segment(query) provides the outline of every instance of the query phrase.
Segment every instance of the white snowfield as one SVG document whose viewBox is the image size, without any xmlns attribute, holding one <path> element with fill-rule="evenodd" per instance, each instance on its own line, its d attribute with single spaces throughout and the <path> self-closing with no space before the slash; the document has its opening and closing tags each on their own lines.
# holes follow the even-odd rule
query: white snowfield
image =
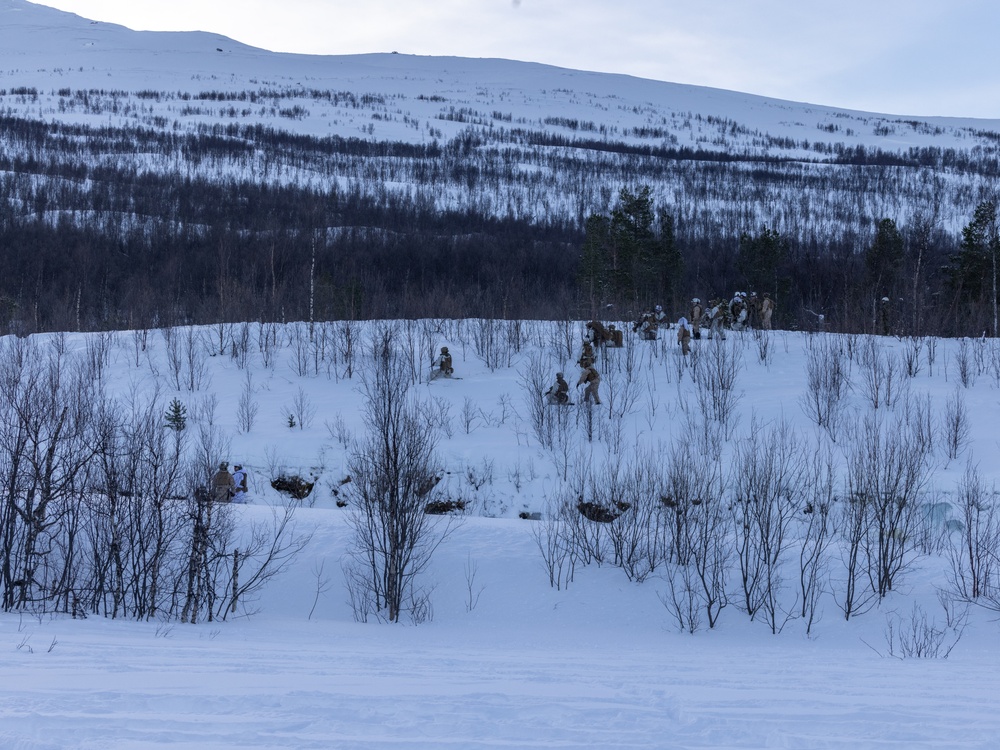
<svg viewBox="0 0 1000 750">
<path fill-rule="evenodd" d="M 219 327 L 202 329 L 204 376 L 196 392 L 171 387 L 162 338 L 154 330 L 138 367 L 131 333 L 113 335 L 104 385 L 110 393 L 160 391 L 187 403 L 193 430 L 199 405 L 216 398 L 215 421 L 233 439 L 229 459 L 250 469 L 252 504 L 233 508 L 242 521 L 265 518 L 280 499 L 267 480 L 279 468 L 318 477 L 314 494 L 297 510 L 295 526 L 314 535 L 308 546 L 244 613 L 223 623 L 141 622 L 44 614 L 0 613 L 0 747 L 33 750 L 56 748 L 869 748 L 993 748 L 1000 739 L 998 629 L 995 612 L 972 606 L 966 627 L 945 638 L 948 658 L 905 658 L 888 632 L 910 626 L 916 604 L 942 632 L 948 628 L 936 591 L 949 589 L 945 546 L 930 554 L 912 550 L 896 585 L 877 606 L 846 621 L 840 608 L 842 556 L 832 547 L 811 634 L 798 616 L 798 546 L 806 516 L 796 513 L 778 592 L 780 606 L 792 615 L 779 632 L 740 611 L 736 563 L 727 583 L 732 597 L 715 627 L 682 633 L 664 600 L 668 586 L 661 567 L 638 584 L 611 563 L 578 565 L 569 584 L 552 588 L 534 533 L 546 522 L 517 518 L 521 512 L 555 516 L 563 466 L 556 451 L 541 447 L 528 421 L 532 397 L 522 379 L 534 358 L 549 372 L 577 372 L 559 341 L 561 323 L 525 323 L 523 349 L 492 371 L 476 353 L 477 321 L 394 322 L 401 346 L 408 327 L 438 331 L 411 394 L 450 415 L 435 433 L 446 475 L 437 490 L 469 502 L 419 582 L 430 593 L 430 619 L 418 625 L 354 621 L 341 570 L 351 539 L 343 480 L 348 451 L 334 435 L 362 435 L 360 380 L 369 349 L 360 347 L 353 379 L 344 378 L 345 361 L 332 358 L 316 372 L 295 369 L 294 326 L 284 327 L 269 368 L 253 353 L 243 369 L 229 356 L 208 356 Z M 774 331 L 769 356 L 762 361 L 760 338 L 732 332 L 724 345 L 738 366 L 732 429 L 717 445 L 727 472 L 737 447 L 755 439 L 749 428 L 786 423 L 800 445 L 813 444 L 822 433 L 802 406 L 809 352 L 825 343 L 891 358 L 901 395 L 878 411 L 893 419 L 919 403 L 930 403 L 936 432 L 923 499 L 939 510 L 926 530 L 959 542 L 955 488 L 971 461 L 990 485 L 997 480 L 998 342 L 849 337 Z M 585 437 L 585 410 L 572 409 L 570 476 L 609 460 L 627 463 L 649 448 L 666 463 L 672 444 L 684 436 L 684 408 L 699 410 L 689 361 L 682 361 L 670 332 L 654 343 L 628 338 L 625 350 L 600 352 L 597 366 L 605 373 L 594 441 Z M 873 413 L 860 360 L 854 360 L 843 405 L 846 425 Z M 944 406 L 955 399 L 966 409 L 968 432 L 955 459 L 945 457 Z M 237 404 L 249 371 L 260 411 L 250 433 L 237 429 Z M 448 344 L 461 380 L 428 381 L 432 352 Z M 631 358 L 641 395 L 621 413 L 622 366 Z M 299 393 L 315 410 L 308 426 L 289 428 L 285 415 Z M 67 356 L 85 355 L 88 335 L 67 335 Z M 852 440 L 843 435 L 832 446 L 840 473 Z M 914 349 L 920 354 L 912 378 L 901 365 Z M 713 342 L 694 341 L 695 356 L 710 357 Z M 615 455 L 615 424 L 625 436 Z M 322 327 L 336 340 L 337 322 Z M 376 328 L 361 323 L 362 341 Z M 44 350 L 48 336 L 32 338 Z"/>
</svg>

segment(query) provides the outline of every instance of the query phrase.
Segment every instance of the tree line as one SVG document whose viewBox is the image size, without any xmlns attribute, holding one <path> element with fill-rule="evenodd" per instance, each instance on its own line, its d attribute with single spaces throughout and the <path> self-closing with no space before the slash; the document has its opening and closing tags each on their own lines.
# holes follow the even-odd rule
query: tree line
<svg viewBox="0 0 1000 750">
<path fill-rule="evenodd" d="M 969 187 L 993 169 L 989 153 L 959 178 L 946 178 L 927 166 L 853 163 L 844 166 L 751 160 L 739 163 L 642 153 L 594 153 L 553 142 L 529 147 L 473 127 L 448 143 L 410 144 L 305 136 L 259 126 L 205 124 L 198 132 L 174 133 L 148 128 L 65 125 L 7 116 L 0 118 L 0 264 L 0 323 L 5 331 L 91 330 L 243 320 L 427 317 L 565 318 L 590 316 L 612 304 L 622 319 L 658 302 L 679 317 L 691 296 L 726 298 L 737 290 L 770 292 L 777 302 L 780 325 L 813 329 L 821 317 L 826 330 L 953 335 L 991 330 L 993 297 L 973 288 L 972 279 L 990 278 L 968 264 L 970 240 L 949 228 L 970 221 L 978 205 L 992 200 L 985 189 Z M 596 256 L 622 244 L 627 263 L 600 280 Z"/>
</svg>

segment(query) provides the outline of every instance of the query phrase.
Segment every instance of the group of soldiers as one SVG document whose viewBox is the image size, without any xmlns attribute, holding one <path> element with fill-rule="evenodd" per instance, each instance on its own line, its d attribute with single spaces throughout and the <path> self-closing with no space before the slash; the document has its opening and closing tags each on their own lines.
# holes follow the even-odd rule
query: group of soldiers
<svg viewBox="0 0 1000 750">
<path fill-rule="evenodd" d="M 224 461 L 219 463 L 219 469 L 213 476 L 211 482 L 211 497 L 214 502 L 221 503 L 227 503 L 231 502 L 241 504 L 248 503 L 248 495 L 247 474 L 241 464 L 235 464 L 233 474 L 228 471 L 229 463 Z"/>
<path fill-rule="evenodd" d="M 736 292 L 730 301 L 712 300 L 709 304 L 709 309 L 702 314 L 703 320 L 707 317 L 710 328 L 710 337 L 714 334 L 719 334 L 724 338 L 724 331 L 727 327 L 737 331 L 749 329 L 760 330 L 771 330 L 775 305 L 769 293 L 765 293 L 759 298 L 756 292 Z"/>
<path fill-rule="evenodd" d="M 713 299 L 705 307 L 697 296 L 691 299 L 689 315 L 680 317 L 677 322 L 677 341 L 683 355 L 690 354 L 691 339 L 700 339 L 702 327 L 708 328 L 708 339 L 718 337 L 725 340 L 727 328 L 738 331 L 749 329 L 771 330 L 774 304 L 768 292 L 759 297 L 755 292 L 736 292 L 731 300 Z M 585 385 L 584 403 L 601 404 L 598 391 L 601 377 L 595 366 L 596 357 L 595 346 L 620 347 L 624 345 L 623 332 L 613 324 L 605 325 L 596 319 L 585 323 L 581 355 L 577 363 L 582 371 L 576 387 Z M 661 305 L 656 305 L 653 309 L 643 312 L 631 328 L 642 340 L 657 340 L 660 328 L 670 329 L 670 324 Z M 569 396 L 570 386 L 563 373 L 558 372 L 555 383 L 544 395 L 549 404 L 566 405 L 572 404 Z M 431 380 L 441 377 L 452 377 L 454 372 L 451 356 L 447 347 L 442 347 L 432 369 Z"/>
</svg>

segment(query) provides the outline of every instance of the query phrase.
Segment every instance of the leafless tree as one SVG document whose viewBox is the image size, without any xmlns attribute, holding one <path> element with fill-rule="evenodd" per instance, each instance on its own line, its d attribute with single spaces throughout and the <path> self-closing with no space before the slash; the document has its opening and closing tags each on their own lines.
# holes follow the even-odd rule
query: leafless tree
<svg viewBox="0 0 1000 750">
<path fill-rule="evenodd" d="M 608 525 L 608 534 L 614 554 L 614 564 L 622 568 L 629 580 L 641 582 L 662 565 L 668 552 L 662 544 L 664 536 L 661 527 L 666 517 L 665 509 L 659 499 L 663 495 L 665 480 L 661 474 L 659 457 L 650 449 L 637 451 L 634 457 L 624 464 L 612 461 L 600 471 L 600 476 L 591 479 L 591 501 L 604 508 L 608 508 L 614 517 Z"/>
<path fill-rule="evenodd" d="M 185 451 L 186 431 L 164 430 L 161 423 L 162 404 L 157 397 L 142 399 L 134 392 L 128 402 L 102 401 L 98 423 L 96 464 L 88 497 L 88 545 L 92 564 L 87 599 L 89 608 L 111 617 L 124 616 L 143 618 L 171 615 L 171 596 L 180 573 L 178 562 L 182 559 L 180 540 L 187 522 L 182 503 L 178 501 L 185 491 Z"/>
<path fill-rule="evenodd" d="M 968 441 L 971 430 L 971 426 L 966 406 L 960 392 L 956 389 L 947 399 L 943 418 L 941 423 L 943 431 L 943 442 L 948 460 L 956 459 Z"/>
<path fill-rule="evenodd" d="M 905 346 L 902 356 L 906 373 L 908 377 L 913 378 L 919 374 L 922 368 L 921 361 L 921 357 L 924 347 L 924 338 L 916 336 L 910 336 L 905 339 Z"/>
<path fill-rule="evenodd" d="M 903 413 L 909 435 L 921 452 L 929 456 L 933 454 L 936 443 L 937 422 L 935 418 L 932 398 L 930 394 L 923 394 L 906 399 Z"/>
<path fill-rule="evenodd" d="M 573 537 L 569 514 L 578 514 L 567 496 L 564 494 L 554 499 L 550 504 L 549 509 L 540 520 L 532 522 L 532 535 L 541 554 L 551 587 L 561 590 L 568 587 L 574 577 L 577 552 Z"/>
<path fill-rule="evenodd" d="M 510 366 L 513 354 L 509 340 L 506 334 L 504 321 L 482 318 L 472 321 L 473 344 L 477 356 L 491 372 L 501 367 Z"/>
<path fill-rule="evenodd" d="M 66 367 L 58 355 L 52 353 L 46 361 L 34 346 L 15 343 L 4 353 L 4 368 L 0 378 L 0 413 L 4 413 L 2 441 L 6 458 L 4 465 L 4 545 L 2 555 L 3 606 L 7 610 L 37 605 L 52 597 L 55 579 L 65 582 L 69 573 L 64 566 L 72 563 L 72 556 L 55 569 L 48 553 L 66 530 L 68 520 L 76 527 L 81 488 L 79 483 L 93 454 L 93 409 L 99 384 L 92 379 L 89 358 L 71 368 Z"/>
<path fill-rule="evenodd" d="M 862 516 L 862 544 L 868 576 L 873 592 L 881 599 L 891 591 L 899 576 L 908 566 L 912 556 L 918 504 L 929 473 L 929 458 L 916 441 L 912 440 L 904 420 L 889 420 L 878 412 L 867 416 L 860 425 L 847 452 L 848 500 L 858 506 Z"/>
<path fill-rule="evenodd" d="M 727 589 L 731 558 L 731 541 L 728 535 L 727 510 L 724 501 L 724 483 L 721 466 L 709 457 L 691 464 L 691 471 L 695 472 L 700 486 L 689 504 L 688 518 L 684 528 L 687 536 L 685 544 L 690 553 L 689 564 L 698 585 L 698 598 L 707 620 L 709 628 L 714 628 L 722 611 L 729 603 Z"/>
<path fill-rule="evenodd" d="M 257 337 L 258 349 L 261 355 L 261 359 L 263 366 L 269 369 L 274 369 L 278 347 L 278 333 L 279 329 L 278 324 L 272 321 L 264 321 L 259 324 Z"/>
<path fill-rule="evenodd" d="M 350 522 L 353 532 L 352 563 L 345 569 L 355 606 L 369 604 L 375 608 L 373 614 L 392 622 L 398 622 L 403 613 L 421 605 L 421 592 L 415 580 L 427 567 L 435 550 L 450 530 L 450 520 L 426 515 L 425 508 L 435 490 L 425 491 L 428 478 L 439 475 L 440 469 L 435 453 L 436 442 L 433 429 L 422 419 L 407 393 L 406 363 L 376 337 L 371 363 L 362 378 L 367 434 L 352 451 L 349 461 L 352 497 Z M 369 614 L 356 612 L 356 617 L 363 618 Z"/>
<path fill-rule="evenodd" d="M 807 453 L 802 486 L 805 504 L 800 510 L 800 531 L 799 576 L 801 599 L 800 615 L 806 623 L 806 633 L 810 634 L 819 614 L 819 601 L 826 588 L 826 579 L 828 571 L 828 550 L 832 541 L 834 503 L 836 499 L 837 469 L 832 449 L 824 441 L 818 441 L 816 449 Z"/>
<path fill-rule="evenodd" d="M 902 377 L 902 373 L 897 356 L 884 348 L 881 337 L 865 336 L 861 342 L 857 383 L 860 390 L 873 409 L 892 408 L 906 394 L 907 382 Z"/>
<path fill-rule="evenodd" d="M 760 612 L 774 633 L 779 631 L 790 615 L 790 609 L 781 601 L 783 585 L 782 570 L 788 544 L 788 533 L 795 516 L 802 475 L 802 455 L 796 435 L 788 423 L 781 420 L 769 426 L 760 425 L 754 420 L 747 435 L 737 444 L 733 461 L 730 486 L 733 497 L 732 517 L 741 581 L 741 606 L 752 619 Z"/>
<path fill-rule="evenodd" d="M 286 408 L 286 413 L 292 416 L 300 429 L 306 429 L 310 427 L 316 415 L 316 408 L 308 394 L 302 387 L 299 387 L 293 399 L 291 406 Z"/>
<path fill-rule="evenodd" d="M 246 369 L 249 362 L 251 337 L 250 336 L 250 324 L 247 322 L 241 322 L 236 328 L 231 342 L 230 355 L 233 360 L 239 369 Z"/>
<path fill-rule="evenodd" d="M 215 619 L 224 620 L 239 612 L 250 613 L 254 598 L 266 584 L 286 569 L 311 540 L 311 534 L 298 531 L 294 522 L 296 503 L 290 499 L 281 506 L 272 508 L 270 520 L 249 523 L 240 533 L 234 531 L 227 540 L 228 546 L 216 554 L 218 574 L 213 577 L 216 593 L 214 598 L 216 602 Z"/>
<path fill-rule="evenodd" d="M 705 418 L 716 421 L 730 431 L 735 425 L 736 408 L 742 396 L 742 392 L 737 390 L 739 373 L 742 368 L 742 352 L 738 350 L 736 344 L 727 340 L 713 339 L 698 358 L 697 368 L 692 368 L 692 374 L 697 387 L 695 391 L 701 411 Z"/>
<path fill-rule="evenodd" d="M 989 609 L 1000 610 L 1000 557 L 1000 513 L 998 509 L 996 491 L 988 488 L 977 466 L 969 462 L 958 486 L 955 500 L 961 511 L 962 527 L 949 551 L 951 591 L 962 600 L 986 605 Z"/>
<path fill-rule="evenodd" d="M 958 344 L 955 359 L 956 374 L 961 385 L 966 388 L 974 385 L 976 377 L 976 369 L 974 365 L 972 347 L 968 338 L 960 338 Z"/>
<path fill-rule="evenodd" d="M 555 422 L 559 409 L 565 410 L 562 406 L 554 407 L 546 402 L 544 395 L 554 377 L 546 358 L 538 354 L 532 353 L 528 357 L 519 374 L 519 380 L 523 389 L 528 418 L 537 442 L 544 448 L 549 448 L 553 444 L 555 429 Z"/>
<path fill-rule="evenodd" d="M 807 390 L 800 398 L 800 405 L 809 418 L 827 431 L 832 439 L 836 439 L 843 421 L 845 405 L 844 399 L 850 386 L 846 358 L 837 338 L 825 336 L 813 336 L 808 338 L 807 361 Z"/>
<path fill-rule="evenodd" d="M 245 433 L 251 432 L 255 424 L 259 409 L 259 404 L 256 399 L 256 390 L 253 384 L 252 372 L 247 371 L 237 408 L 237 423 L 240 430 Z"/>
<path fill-rule="evenodd" d="M 178 391 L 182 389 L 183 356 L 180 338 L 176 329 L 169 327 L 163 327 L 160 331 L 164 340 L 166 358 L 172 386 Z"/>
</svg>

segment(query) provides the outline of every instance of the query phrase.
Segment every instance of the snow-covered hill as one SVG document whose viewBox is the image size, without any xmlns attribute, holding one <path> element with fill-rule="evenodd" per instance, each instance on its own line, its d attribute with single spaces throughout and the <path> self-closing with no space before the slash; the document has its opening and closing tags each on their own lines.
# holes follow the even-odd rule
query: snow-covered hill
<svg viewBox="0 0 1000 750">
<path fill-rule="evenodd" d="M 431 187 L 421 199 L 443 207 L 474 207 L 501 216 L 579 220 L 589 212 L 606 210 L 619 185 L 642 179 L 682 218 L 681 229 L 700 233 L 709 214 L 731 236 L 767 224 L 800 239 L 839 229 L 850 218 L 864 231 L 883 216 L 904 224 L 919 215 L 933 215 L 943 228 L 958 229 L 969 215 L 968 197 L 996 168 L 999 121 L 891 116 L 789 102 L 734 92 L 504 60 L 424 57 L 395 54 L 312 56 L 270 53 L 209 33 L 138 32 L 17 0 L 3 0 L 0 12 L 0 106 L 6 115 L 96 127 L 140 127 L 172 133 L 260 124 L 286 132 L 319 137 L 356 138 L 375 143 L 460 144 L 453 158 L 486 176 L 495 151 L 509 161 L 497 184 L 470 183 L 459 176 L 452 185 Z M 343 186 L 348 178 L 311 169 L 240 162 L 220 171 L 271 181 Z M 382 190 L 423 193 L 425 187 L 414 175 L 400 174 L 388 163 L 372 170 Z M 137 167 L 221 177 L 191 161 L 148 162 L 136 155 Z M 575 177 L 566 168 L 585 162 L 596 177 Z M 704 171 L 708 163 L 726 166 L 722 175 Z M 799 215 L 791 206 L 810 205 L 810 215 Z M 513 177 L 534 176 L 529 185 Z"/>
<path fill-rule="evenodd" d="M 58 362 L 67 378 L 78 361 L 98 369 L 97 389 L 131 408 L 156 397 L 163 411 L 174 397 L 188 408 L 187 434 L 212 431 L 226 458 L 250 468 L 252 504 L 230 507 L 237 526 L 268 519 L 281 499 L 268 483 L 280 472 L 315 478 L 314 492 L 295 512 L 296 531 L 312 538 L 291 566 L 225 622 L 121 621 L 92 613 L 85 621 L 40 611 L 0 614 L 0 652 L 6 677 L 0 686 L 0 745 L 19 748 L 276 748 L 341 747 L 918 748 L 991 746 L 1000 728 L 994 705 L 999 667 L 994 613 L 955 602 L 949 551 L 961 551 L 968 466 L 980 470 L 982 509 L 995 507 L 998 351 L 994 341 L 852 337 L 784 332 L 731 334 L 725 342 L 695 341 L 693 355 L 681 357 L 670 330 L 654 343 L 627 337 L 625 348 L 599 351 L 602 406 L 538 407 L 537 383 L 564 369 L 574 385 L 582 324 L 430 320 L 318 324 L 311 339 L 308 326 L 217 326 L 173 332 L 32 336 L 35 357 Z M 365 432 L 362 379 L 387 331 L 397 352 L 413 366 L 409 393 L 429 421 L 444 473 L 433 497 L 467 503 L 417 582 L 429 605 L 397 626 L 356 622 L 342 571 L 353 548 L 354 481 L 344 483 L 350 455 Z M 580 494 L 614 505 L 624 499 L 668 522 L 652 533 L 670 539 L 684 482 L 702 483 L 716 470 L 724 529 L 727 602 L 714 627 L 681 619 L 670 593 L 683 569 L 664 545 L 651 572 L 619 564 L 629 511 L 612 525 L 585 521 L 575 508 Z M 865 604 L 844 619 L 852 502 L 866 473 L 892 475 L 903 455 L 921 456 L 914 481 L 893 489 L 909 498 L 906 527 L 891 534 L 906 550 L 891 593 L 873 601 L 867 573 L 856 580 Z M 741 497 L 776 486 L 775 508 L 787 508 L 773 582 L 778 621 L 741 612 Z M 825 492 L 823 456 L 832 470 L 830 519 L 836 527 L 817 569 L 814 618 L 803 618 L 802 551 L 812 548 L 810 505 Z M 589 551 L 563 561 L 553 586 L 550 543 L 567 523 L 587 532 Z M 429 381 L 428 360 L 441 344 L 451 348 L 458 379 Z M 778 457 L 784 480 L 749 470 L 752 458 Z M 846 378 L 834 394 L 816 365 Z M 940 658 L 903 658 L 916 645 Z M 186 342 L 179 359 L 168 341 Z M 877 423 L 881 441 L 868 442 Z"/>
<path fill-rule="evenodd" d="M 1000 121 L 892 116 L 796 103 L 723 90 L 616 75 L 584 72 L 508 60 L 428 57 L 390 53 L 346 56 L 293 55 L 256 49 L 219 35 L 201 32 L 138 32 L 19 0 L 5 0 L 0 7 L 0 68 L 5 87 L 34 86 L 44 95 L 57 88 L 198 93 L 202 91 L 238 92 L 257 89 L 350 91 L 361 101 L 367 95 L 386 100 L 378 105 L 362 102 L 354 121 L 331 122 L 333 112 L 343 115 L 343 110 L 312 101 L 311 116 L 285 126 L 294 131 L 318 135 L 369 136 L 418 142 L 426 137 L 421 128 L 401 122 L 406 116 L 421 123 L 437 119 L 446 139 L 461 133 L 463 123 L 440 118 L 454 112 L 473 109 L 468 117 L 538 128 L 567 133 L 565 124 L 545 122 L 552 118 L 594 125 L 601 134 L 641 142 L 673 139 L 627 134 L 645 129 L 667 133 L 681 145 L 706 147 L 733 125 L 749 132 L 733 133 L 732 150 L 752 149 L 755 135 L 892 149 L 927 146 L 968 148 L 977 131 L 1000 131 Z M 45 115 L 50 102 L 43 98 L 34 112 Z M 709 118 L 732 121 L 725 127 L 705 122 Z M 391 116 L 381 121 L 371 119 L 377 111 Z M 161 109 L 178 117 L 176 106 Z"/>
</svg>

